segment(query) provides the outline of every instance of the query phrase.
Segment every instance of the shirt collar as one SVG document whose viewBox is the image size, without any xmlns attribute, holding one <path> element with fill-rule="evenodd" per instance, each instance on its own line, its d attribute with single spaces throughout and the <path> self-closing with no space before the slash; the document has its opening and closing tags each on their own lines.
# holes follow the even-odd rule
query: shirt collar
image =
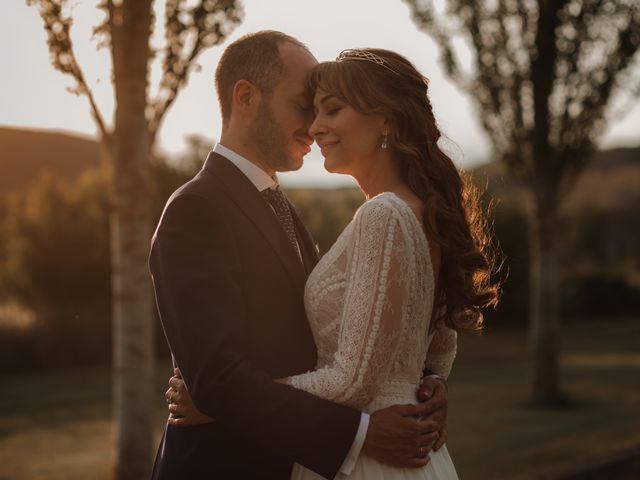
<svg viewBox="0 0 640 480">
<path fill-rule="evenodd" d="M 275 179 L 270 176 L 259 167 L 242 156 L 219 143 L 218 143 L 213 147 L 213 152 L 223 156 L 233 163 L 252 183 L 256 188 L 260 192 L 270 188 L 274 189 L 277 185 L 277 177 Z"/>
</svg>

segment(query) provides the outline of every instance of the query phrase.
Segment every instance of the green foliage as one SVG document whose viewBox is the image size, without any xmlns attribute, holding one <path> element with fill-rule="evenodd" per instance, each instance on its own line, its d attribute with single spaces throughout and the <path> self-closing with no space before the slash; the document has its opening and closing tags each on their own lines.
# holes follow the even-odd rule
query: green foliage
<svg viewBox="0 0 640 480">
<path fill-rule="evenodd" d="M 640 47 L 640 7 L 635 0 L 564 0 L 559 2 L 506 0 L 497 2 L 453 0 L 444 3 L 444 12 L 437 10 L 432 0 L 406 0 L 416 26 L 432 37 L 438 46 L 446 75 L 471 96 L 480 114 L 478 118 L 489 137 L 494 155 L 506 166 L 510 176 L 526 186 L 536 207 L 532 209 L 530 297 L 531 309 L 530 330 L 533 364 L 532 399 L 540 404 L 553 405 L 563 401 L 559 379 L 557 335 L 562 287 L 557 273 L 566 266 L 557 264 L 560 225 L 558 212 L 564 198 L 579 178 L 606 128 L 608 113 L 617 95 L 623 92 L 636 96 L 640 92 L 636 76 Z M 471 68 L 462 68 L 458 47 L 463 40 L 469 48 Z"/>
<path fill-rule="evenodd" d="M 511 202 L 498 205 L 495 210 L 494 221 L 494 229 L 498 244 L 504 256 L 504 263 L 503 270 L 500 274 L 505 280 L 502 286 L 502 294 L 497 309 L 485 312 L 487 326 L 493 326 L 499 324 L 506 327 L 522 327 L 528 319 L 529 309 L 528 297 L 529 277 L 528 273 L 529 263 L 529 245 L 528 224 L 524 208 L 521 204 Z"/>
<path fill-rule="evenodd" d="M 201 0 L 194 5 L 182 0 L 168 0 L 165 5 L 166 11 L 165 47 L 162 52 L 163 65 L 158 97 L 151 102 L 149 125 L 151 132 L 157 132 L 162 119 L 168 109 L 175 100 L 179 91 L 187 84 L 190 72 L 197 68 L 196 59 L 201 52 L 226 40 L 231 33 L 244 19 L 244 11 L 241 3 L 235 0 Z"/>
<path fill-rule="evenodd" d="M 65 308 L 82 303 L 94 303 L 100 295 L 95 292 L 108 291 L 108 241 L 109 237 L 107 192 L 104 176 L 98 171 L 89 171 L 73 184 L 66 182 L 59 182 L 50 175 L 43 176 L 22 196 L 14 196 L 9 203 L 6 221 L 7 248 L 10 252 L 6 265 L 9 278 L 4 281 L 21 301 L 29 305 Z"/>
<path fill-rule="evenodd" d="M 110 292 L 109 257 L 108 197 L 104 171 L 90 170 L 74 182 L 60 182 L 50 175 L 44 175 L 24 194 L 15 194 L 9 199 L 3 225 L 6 251 L 1 273 L 5 296 L 10 296 L 37 312 L 37 320 L 31 332 L 33 359 L 20 358 L 20 366 L 23 362 L 43 366 L 69 365 L 75 363 L 89 364 L 109 356 L 109 296 Z M 24 341 L 7 343 L 2 350 L 11 351 L 17 348 L 25 348 Z"/>
<path fill-rule="evenodd" d="M 631 312 L 637 312 L 640 308 L 640 288 L 631 284 L 624 276 L 619 273 L 594 272 L 590 273 L 571 271 L 563 280 L 562 296 L 563 314 L 570 318 L 582 319 L 586 317 L 591 317 L 607 315 L 625 315 Z"/>
<path fill-rule="evenodd" d="M 561 272 L 559 294 L 562 316 L 568 319 L 610 315 L 627 315 L 640 308 L 640 286 L 638 282 L 638 265 L 640 261 L 640 253 L 637 248 L 637 239 L 640 234 L 640 213 L 631 202 L 604 209 L 589 208 L 563 213 L 558 231 Z M 508 273 L 498 310 L 486 312 L 488 325 L 523 327 L 529 318 L 529 227 L 525 203 L 513 201 L 499 203 L 495 211 L 495 233 L 505 257 L 505 267 Z"/>
<path fill-rule="evenodd" d="M 640 195 L 613 208 L 585 208 L 577 212 L 564 226 L 562 250 L 563 275 L 561 292 L 562 300 L 562 308 L 564 316 L 581 318 L 606 314 L 622 314 L 639 311 L 640 305 L 640 279 L 639 275 L 640 253 L 637 240 L 640 235 L 640 211 L 636 206 L 640 200 Z"/>
<path fill-rule="evenodd" d="M 7 280 L 7 275 L 3 274 L 4 270 L 3 266 L 7 264 L 8 260 L 8 247 L 7 243 L 9 238 L 7 224 L 6 220 L 8 208 L 8 201 L 0 196 L 0 302 L 6 300 L 7 296 L 7 286 L 3 283 Z"/>
<path fill-rule="evenodd" d="M 350 221 L 358 207 L 364 202 L 364 197 L 359 190 L 352 188 L 344 188 L 332 190 L 312 189 L 287 189 L 287 196 L 298 209 L 318 245 L 321 254 L 326 253 L 336 240 L 338 236 Z"/>
<path fill-rule="evenodd" d="M 75 180 L 60 180 L 49 174 L 44 174 L 27 190 L 14 193 L 0 203 L 0 210 L 3 214 L 0 218 L 0 302 L 15 301 L 36 313 L 36 322 L 31 329 L 17 329 L 9 323 L 0 324 L 0 350 L 5 361 L 0 364 L 0 369 L 65 366 L 83 364 L 107 364 L 111 356 L 109 214 L 109 171 L 102 169 L 90 169 Z M 173 190 L 192 176 L 193 171 L 184 171 L 157 159 L 152 164 L 151 202 L 154 219 L 158 219 L 166 200 Z M 161 339 L 157 345 L 165 345 Z"/>
<path fill-rule="evenodd" d="M 152 221 L 154 228 L 159 220 L 166 202 L 172 193 L 180 186 L 192 178 L 198 170 L 198 166 L 194 164 L 188 164 L 183 167 L 178 167 L 168 164 L 163 158 L 153 158 L 151 166 L 151 179 L 150 186 Z"/>
<path fill-rule="evenodd" d="M 447 76 L 472 98 L 479 112 L 479 120 L 490 138 L 494 152 L 508 167 L 511 174 L 535 190 L 546 184 L 563 191 L 584 168 L 595 145 L 605 130 L 607 110 L 617 95 L 637 96 L 640 91 L 636 73 L 640 58 L 640 3 L 628 0 L 565 0 L 556 2 L 507 0 L 476 2 L 448 0 L 440 10 L 432 0 L 404 0 L 417 27 L 431 37 L 439 47 L 442 65 Z M 464 65 L 459 45 L 465 42 L 469 48 L 469 65 Z"/>
<path fill-rule="evenodd" d="M 14 193 L 0 202 L 0 305 L 15 302 L 36 314 L 36 322 L 29 328 L 17 328 L 9 322 L 0 322 L 0 370 L 87 364 L 108 364 L 111 352 L 108 207 L 108 172 L 94 167 L 76 179 L 57 179 L 50 174 L 41 176 L 28 190 Z M 564 315 L 578 318 L 610 313 L 627 314 L 638 309 L 637 266 L 639 262 L 637 248 L 639 212 L 631 206 L 638 202 L 630 201 L 607 209 L 586 208 L 566 213 L 561 224 L 563 270 L 561 288 Z M 492 331 L 494 327 L 523 328 L 529 318 L 528 297 L 529 234 L 525 204 L 512 194 L 498 202 L 495 212 L 495 231 L 506 260 L 507 278 L 498 310 L 487 312 L 487 326 Z M 364 201 L 361 191 L 353 188 L 337 189 L 288 189 L 287 194 L 300 212 L 324 255 Z M 160 158 L 153 159 L 150 191 L 153 221 L 157 221 L 170 194 L 196 172 L 208 147 L 203 140 L 193 138 L 192 147 L 200 153 L 187 156 L 177 167 Z M 157 346 L 160 353 L 167 348 L 158 328 Z"/>
</svg>

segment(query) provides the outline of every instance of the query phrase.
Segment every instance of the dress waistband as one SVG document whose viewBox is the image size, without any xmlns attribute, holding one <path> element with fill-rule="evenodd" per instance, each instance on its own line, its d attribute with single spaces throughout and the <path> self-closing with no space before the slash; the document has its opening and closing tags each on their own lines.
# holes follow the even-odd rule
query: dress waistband
<svg viewBox="0 0 640 480">
<path fill-rule="evenodd" d="M 404 398 L 408 400 L 415 400 L 418 387 L 419 387 L 418 382 L 394 381 L 388 381 L 382 384 L 378 392 L 377 397 L 385 397 Z"/>
</svg>

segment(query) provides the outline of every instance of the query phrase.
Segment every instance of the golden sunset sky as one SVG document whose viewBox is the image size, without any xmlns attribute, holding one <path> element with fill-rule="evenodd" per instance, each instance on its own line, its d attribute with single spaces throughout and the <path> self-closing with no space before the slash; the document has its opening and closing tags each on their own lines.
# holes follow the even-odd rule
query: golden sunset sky
<svg viewBox="0 0 640 480">
<path fill-rule="evenodd" d="M 408 7 L 400 0 L 322 0 L 244 0 L 245 20 L 222 45 L 205 51 L 198 59 L 202 69 L 192 75 L 189 83 L 165 118 L 160 134 L 160 148 L 170 154 L 178 154 L 185 149 L 185 135 L 198 134 L 213 140 L 218 137 L 220 128 L 219 111 L 212 83 L 213 73 L 224 46 L 247 32 L 268 29 L 281 30 L 304 41 L 320 61 L 332 59 L 343 49 L 357 47 L 380 47 L 398 51 L 413 61 L 430 80 L 431 97 L 439 124 L 448 138 L 447 147 L 458 164 L 466 168 L 488 159 L 489 147 L 469 99 L 458 91 L 442 74 L 436 47 L 427 35 L 417 30 L 411 20 Z M 42 22 L 36 8 L 27 6 L 23 0 L 2 0 L 3 7 L 0 19 L 0 56 L 3 72 L 0 76 L 0 125 L 40 129 L 50 129 L 94 136 L 96 131 L 86 99 L 69 94 L 65 89 L 73 84 L 71 79 L 54 70 L 50 63 Z M 101 21 L 101 13 L 95 7 L 97 0 L 70 1 L 74 20 L 72 35 L 77 55 L 106 118 L 110 120 L 113 110 L 112 90 L 110 82 L 110 58 L 107 49 L 96 50 L 96 41 L 91 39 L 91 29 Z M 640 102 L 620 97 L 612 109 L 610 125 L 602 138 L 602 147 L 640 145 Z M 301 171 L 285 175 L 286 183 L 323 184 L 351 183 L 346 179 L 324 172 L 319 151 L 314 148 Z M 157 24 L 152 44 L 162 45 L 163 2 L 157 1 Z M 621 108 L 627 106 L 629 113 L 621 120 L 614 120 Z M 155 88 L 157 75 L 152 75 L 151 92 Z"/>
</svg>

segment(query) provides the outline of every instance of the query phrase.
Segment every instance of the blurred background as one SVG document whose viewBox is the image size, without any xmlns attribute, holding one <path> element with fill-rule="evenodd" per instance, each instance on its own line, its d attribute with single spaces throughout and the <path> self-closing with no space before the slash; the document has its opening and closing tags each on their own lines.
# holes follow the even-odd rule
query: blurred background
<svg viewBox="0 0 640 480">
<path fill-rule="evenodd" d="M 120 278 L 144 278 L 150 234 L 170 193 L 197 172 L 220 132 L 219 110 L 213 86 L 213 73 L 224 47 L 249 31 L 279 29 L 304 41 L 320 61 L 331 60 L 345 47 L 383 47 L 406 55 L 429 79 L 430 98 L 444 136 L 439 142 L 484 192 L 483 203 L 493 212 L 495 234 L 505 259 L 503 295 L 498 309 L 486 313 L 486 328 L 482 337 L 462 337 L 450 382 L 449 449 L 462 479 L 640 478 L 640 96 L 640 8 L 635 1 L 383 1 L 136 1 L 13 1 L 4 3 L 0 20 L 0 199 L 0 365 L 6 389 L 0 397 L 0 479 L 147 478 L 166 416 L 165 385 L 171 373 L 169 354 L 153 307 L 147 278 L 128 291 L 134 303 L 122 301 Z M 364 200 L 352 179 L 326 173 L 316 146 L 300 171 L 280 176 L 288 195 L 301 212 L 321 249 L 325 253 Z M 137 239 L 137 257 L 117 265 L 122 231 Z M 134 79 L 147 102 L 135 106 L 118 86 Z M 142 205 L 132 222 L 125 213 Z M 122 68 L 128 58 L 141 68 Z M 143 37 L 132 32 L 143 22 Z"/>
</svg>

